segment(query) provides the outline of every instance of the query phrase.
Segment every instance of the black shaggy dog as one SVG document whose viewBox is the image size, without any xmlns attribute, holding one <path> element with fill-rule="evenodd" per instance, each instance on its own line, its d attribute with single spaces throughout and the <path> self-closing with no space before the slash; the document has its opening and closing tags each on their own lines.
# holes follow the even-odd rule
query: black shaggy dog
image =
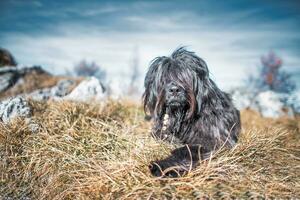
<svg viewBox="0 0 300 200">
<path fill-rule="evenodd" d="M 175 149 L 170 156 L 162 160 L 151 162 L 149 167 L 151 172 L 154 176 L 175 177 L 185 174 L 198 165 L 199 161 L 209 158 L 212 153 L 224 146 L 231 148 L 236 144 L 241 127 L 239 111 L 235 108 L 228 94 L 222 92 L 210 78 L 208 68 L 205 62 L 193 52 L 188 51 L 183 48 L 179 48 L 169 57 L 159 57 L 153 60 L 146 75 L 144 84 L 145 90 L 143 97 L 143 101 L 145 112 L 150 114 L 154 120 L 154 124 L 152 134 L 155 138 L 182 145 L 182 147 Z"/>
</svg>

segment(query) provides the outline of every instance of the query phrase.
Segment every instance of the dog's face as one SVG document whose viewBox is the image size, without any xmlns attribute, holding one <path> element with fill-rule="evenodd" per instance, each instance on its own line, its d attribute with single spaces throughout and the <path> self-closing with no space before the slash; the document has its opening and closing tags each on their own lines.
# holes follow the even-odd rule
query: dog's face
<svg viewBox="0 0 300 200">
<path fill-rule="evenodd" d="M 173 53 L 171 57 L 160 57 L 155 59 L 152 63 L 146 75 L 145 81 L 144 104 L 145 111 L 150 111 L 150 115 L 156 117 L 162 116 L 166 110 L 176 110 L 180 109 L 183 112 L 187 113 L 187 118 L 190 118 L 194 115 L 200 112 L 203 94 L 205 94 L 205 90 L 204 83 L 207 79 L 208 75 L 208 70 L 204 61 L 198 57 L 193 52 L 189 52 L 184 49 L 179 49 Z"/>
</svg>

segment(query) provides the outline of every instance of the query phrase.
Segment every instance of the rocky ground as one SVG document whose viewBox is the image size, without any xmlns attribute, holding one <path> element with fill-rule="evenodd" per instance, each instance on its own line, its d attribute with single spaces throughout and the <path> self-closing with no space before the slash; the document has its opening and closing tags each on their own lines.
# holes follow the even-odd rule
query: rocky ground
<svg viewBox="0 0 300 200">
<path fill-rule="evenodd" d="M 80 82 L 83 78 L 78 78 L 59 76 L 54 76 L 49 73 L 42 68 L 34 66 L 35 67 L 24 67 L 20 68 L 14 67 L 4 67 L 0 68 L 0 83 L 1 81 L 0 90 L 0 99 L 4 99 L 17 96 L 26 96 L 34 98 L 40 98 L 46 100 L 52 97 L 61 97 L 66 95 L 72 91 Z"/>
<path fill-rule="evenodd" d="M 295 91 L 290 94 L 277 93 L 271 90 L 261 91 L 254 92 L 244 87 L 238 87 L 240 88 L 235 88 L 230 91 L 233 101 L 237 108 L 241 110 L 245 109 L 249 109 L 254 110 L 260 113 L 263 117 L 267 117 L 276 118 L 285 116 L 294 117 L 300 113 L 300 90 Z"/>
<path fill-rule="evenodd" d="M 7 123 L 11 119 L 17 117 L 29 116 L 27 110 L 31 110 L 27 102 L 28 99 L 39 101 L 55 100 L 57 101 L 61 100 L 78 101 L 87 101 L 92 99 L 99 100 L 104 100 L 107 96 L 103 84 L 97 79 L 93 77 L 86 78 L 78 77 L 54 76 L 44 70 L 40 67 L 16 67 L 8 66 L 0 68 L 0 121 Z"/>
</svg>

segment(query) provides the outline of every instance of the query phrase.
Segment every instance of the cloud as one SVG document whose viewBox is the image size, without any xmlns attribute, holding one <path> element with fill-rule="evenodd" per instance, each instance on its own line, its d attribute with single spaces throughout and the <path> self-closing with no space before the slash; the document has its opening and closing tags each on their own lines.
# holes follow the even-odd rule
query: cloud
<svg viewBox="0 0 300 200">
<path fill-rule="evenodd" d="M 51 24 L 37 35 L 16 33 L 2 34 L 1 42 L 4 46 L 12 51 L 20 62 L 26 64 L 39 64 L 44 66 L 50 71 L 56 73 L 62 73 L 67 69 L 71 69 L 74 64 L 82 59 L 95 61 L 108 71 L 108 75 L 111 79 L 115 78 L 119 80 L 129 77 L 131 64 L 134 54 L 135 47 L 139 46 L 139 56 L 141 76 L 140 81 L 142 80 L 150 61 L 157 56 L 169 55 L 177 48 L 182 45 L 195 52 L 207 62 L 213 78 L 224 89 L 239 85 L 248 74 L 254 71 L 259 64 L 259 57 L 272 49 L 283 57 L 286 69 L 299 73 L 300 59 L 293 49 L 281 48 L 290 41 L 300 39 L 299 35 L 291 29 L 293 23 L 287 20 L 283 20 L 265 23 L 261 21 L 246 25 L 242 21 L 256 14 L 261 10 L 248 10 L 244 12 L 240 11 L 228 14 L 222 13 L 212 15 L 200 15 L 194 12 L 185 12 L 187 11 L 165 13 L 157 12 L 159 4 L 136 3 L 129 6 L 139 9 L 154 9 L 154 12 L 139 13 L 133 12 L 124 5 L 113 6 L 108 4 L 100 9 L 96 8 L 81 11 L 76 7 L 68 8 L 70 12 L 75 12 L 88 17 L 96 16 L 106 13 L 118 13 L 113 19 L 107 18 L 107 23 L 98 23 L 92 20 L 87 22 L 70 21 Z M 226 18 L 231 22 L 221 21 Z"/>
</svg>

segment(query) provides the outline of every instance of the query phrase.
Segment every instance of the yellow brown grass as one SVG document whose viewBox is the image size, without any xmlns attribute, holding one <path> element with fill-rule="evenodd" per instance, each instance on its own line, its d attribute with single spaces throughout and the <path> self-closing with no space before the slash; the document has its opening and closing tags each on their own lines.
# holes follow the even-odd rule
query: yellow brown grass
<svg viewBox="0 0 300 200">
<path fill-rule="evenodd" d="M 34 199 L 193 199 L 222 198 L 226 199 L 237 198 L 300 198 L 300 147 L 299 143 L 300 125 L 299 119 L 266 119 L 251 111 L 242 111 L 243 130 L 238 144 L 233 150 L 222 150 L 218 152 L 208 161 L 202 162 L 198 168 L 184 177 L 176 179 L 162 179 L 152 177 L 148 170 L 149 161 L 166 156 L 174 147 L 154 140 L 149 134 L 150 122 L 144 121 L 144 117 L 141 107 L 133 103 L 109 101 L 107 105 L 101 105 L 66 102 L 48 102 L 44 103 L 30 102 L 34 109 L 34 119 L 40 126 L 38 133 L 32 133 L 24 121 L 18 119 L 9 125 L 0 124 L 0 198 L 12 198 L 19 199 L 28 197 Z"/>
</svg>

